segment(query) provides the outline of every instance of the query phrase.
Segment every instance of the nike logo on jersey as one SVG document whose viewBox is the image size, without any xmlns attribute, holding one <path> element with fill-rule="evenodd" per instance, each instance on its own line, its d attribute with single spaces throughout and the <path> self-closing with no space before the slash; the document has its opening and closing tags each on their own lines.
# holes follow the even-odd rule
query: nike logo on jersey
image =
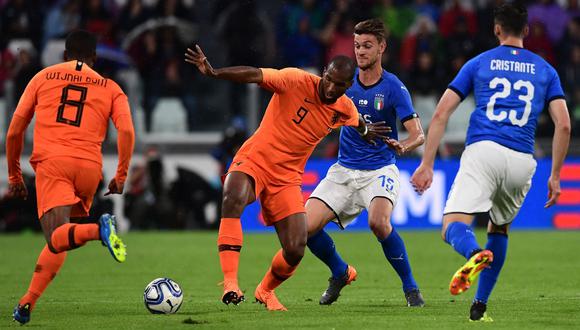
<svg viewBox="0 0 580 330">
<path fill-rule="evenodd" d="M 314 104 L 316 103 L 312 101 L 307 98 L 306 99 L 305 97 L 304 102 L 312 104 Z"/>
<path fill-rule="evenodd" d="M 331 125 L 335 125 L 336 124 L 338 120 L 340 115 L 339 114 L 339 113 L 335 111 L 331 119 Z"/>
</svg>

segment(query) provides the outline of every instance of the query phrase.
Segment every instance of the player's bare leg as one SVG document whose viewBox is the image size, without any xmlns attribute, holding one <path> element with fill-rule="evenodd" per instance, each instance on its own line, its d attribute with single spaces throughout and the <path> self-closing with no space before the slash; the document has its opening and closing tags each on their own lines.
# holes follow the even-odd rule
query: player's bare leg
<svg viewBox="0 0 580 330">
<path fill-rule="evenodd" d="M 68 251 L 83 246 L 87 241 L 100 239 L 100 227 L 96 224 L 70 224 L 70 216 L 72 205 L 56 207 L 46 212 L 40 220 L 41 226 L 47 243 L 40 254 L 28 291 L 20 300 L 18 305 L 15 309 L 13 315 L 14 319 L 22 324 L 27 323 L 30 319 L 30 313 L 34 307 L 36 302 L 53 279 L 58 273 L 64 262 Z"/>
<path fill-rule="evenodd" d="M 324 202 L 319 199 L 315 198 L 309 198 L 306 203 L 305 207 L 307 215 L 307 223 L 308 237 L 312 236 L 321 230 L 332 220 L 337 216 L 334 213 Z"/>
<path fill-rule="evenodd" d="M 274 257 L 271 266 L 258 286 L 255 291 L 255 295 L 256 301 L 264 304 L 268 310 L 274 310 L 285 311 L 287 310 L 279 301 L 275 294 L 274 290 L 294 273 L 304 254 L 307 238 L 306 213 L 297 213 L 289 216 L 274 224 L 282 247 Z"/>
<path fill-rule="evenodd" d="M 224 183 L 224 189 L 222 207 L 222 216 L 218 236 L 218 248 L 221 268 L 224 275 L 222 301 L 226 305 L 231 303 L 237 305 L 245 300 L 243 292 L 239 289 L 238 280 L 239 257 L 243 242 L 243 237 L 240 217 L 246 205 L 255 201 L 255 186 L 253 178 L 242 172 L 232 172 L 228 174 Z"/>
<path fill-rule="evenodd" d="M 63 206 L 54 208 L 44 214 L 41 220 L 41 226 L 47 243 L 44 247 L 38 259 L 28 291 L 20 300 L 14 311 L 13 316 L 14 320 L 24 324 L 30 321 L 30 314 L 36 302 L 58 272 L 62 266 L 66 258 L 67 252 L 58 253 L 52 245 L 51 241 L 51 237 L 55 229 L 70 222 L 70 217 L 71 206 Z"/>
<path fill-rule="evenodd" d="M 423 307 L 425 303 L 412 273 L 405 246 L 403 241 L 395 229 L 391 226 L 391 216 L 393 208 L 392 202 L 388 199 L 384 197 L 375 197 L 371 202 L 368 210 L 369 218 L 369 227 L 380 243 L 385 256 L 402 281 L 404 294 L 406 299 L 407 306 L 412 307 Z"/>
</svg>

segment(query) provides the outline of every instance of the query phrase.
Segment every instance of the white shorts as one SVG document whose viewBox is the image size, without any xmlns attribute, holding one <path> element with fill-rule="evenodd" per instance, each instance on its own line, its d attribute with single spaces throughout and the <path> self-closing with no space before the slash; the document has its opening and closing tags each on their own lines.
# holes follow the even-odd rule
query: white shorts
<svg viewBox="0 0 580 330">
<path fill-rule="evenodd" d="M 497 225 L 502 225 L 511 223 L 520 209 L 531 186 L 531 180 L 536 170 L 536 162 L 531 154 L 518 152 L 491 141 L 480 141 L 467 146 L 461 157 L 460 167 L 450 191 L 443 214 L 456 213 L 471 214 L 489 212 L 492 222 Z"/>
<path fill-rule="evenodd" d="M 335 213 L 336 217 L 333 221 L 337 223 L 343 229 L 351 223 L 364 209 L 368 209 L 372 200 L 376 197 L 382 197 L 387 198 L 395 207 L 400 188 L 398 168 L 394 164 L 385 166 L 376 170 L 360 170 L 350 169 L 335 163 L 328 171 L 327 175 L 319 184 L 313 192 L 310 197 L 318 199 L 322 201 Z"/>
</svg>

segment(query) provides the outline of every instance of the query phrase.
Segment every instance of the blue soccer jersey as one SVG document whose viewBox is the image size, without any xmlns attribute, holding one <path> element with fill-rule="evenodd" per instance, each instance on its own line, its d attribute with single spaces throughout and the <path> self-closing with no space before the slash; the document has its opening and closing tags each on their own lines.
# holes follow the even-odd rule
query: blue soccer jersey
<svg viewBox="0 0 580 330">
<path fill-rule="evenodd" d="M 357 68 L 354 84 L 347 90 L 346 95 L 352 99 L 359 112 L 367 123 L 371 123 L 383 121 L 392 128 L 392 132 L 387 135 L 394 139 L 398 139 L 396 120 L 398 116 L 401 122 L 418 117 L 413 108 L 409 92 L 402 82 L 394 75 L 383 70 L 382 76 L 377 83 L 370 86 L 365 86 L 360 83 L 358 70 Z M 341 129 L 338 161 L 340 165 L 351 169 L 372 170 L 395 163 L 395 152 L 381 141 L 376 141 L 378 145 L 374 146 L 363 140 L 355 128 L 346 126 Z"/>
<path fill-rule="evenodd" d="M 483 53 L 472 59 L 465 64 L 448 87 L 464 99 L 473 89 L 476 107 L 471 116 L 467 132 L 466 145 L 485 140 L 490 140 L 514 150 L 526 153 L 534 153 L 534 136 L 539 114 L 550 101 L 565 97 L 556 70 L 539 56 L 527 50 L 518 47 L 508 46 L 500 46 Z"/>
</svg>

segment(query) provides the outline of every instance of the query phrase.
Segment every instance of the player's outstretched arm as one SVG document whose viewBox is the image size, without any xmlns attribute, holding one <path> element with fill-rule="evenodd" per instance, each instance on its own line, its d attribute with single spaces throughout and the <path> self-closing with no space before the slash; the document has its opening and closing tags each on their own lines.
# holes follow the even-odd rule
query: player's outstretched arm
<svg viewBox="0 0 580 330">
<path fill-rule="evenodd" d="M 429 188 L 432 182 L 434 161 L 438 147 L 444 134 L 448 120 L 451 115 L 455 110 L 461 101 L 461 99 L 457 93 L 450 89 L 447 89 L 441 98 L 437 106 L 434 114 L 432 118 L 427 136 L 425 149 L 420 166 L 415 171 L 411 178 L 411 182 L 416 192 L 421 194 Z"/>
<path fill-rule="evenodd" d="M 415 149 L 424 143 L 425 139 L 424 134 L 419 118 L 414 118 L 404 122 L 403 124 L 409 133 L 409 135 L 407 139 L 400 141 L 393 139 L 389 138 L 384 141 L 390 147 L 395 150 L 398 155 L 402 155 L 406 153 Z"/>
<path fill-rule="evenodd" d="M 20 165 L 20 157 L 23 149 L 24 141 L 24 134 L 29 123 L 26 119 L 18 115 L 14 115 L 11 122 L 7 133 L 6 142 L 6 155 L 8 167 L 9 179 L 9 183 L 8 192 L 10 196 L 27 199 L 27 189 L 24 182 Z"/>
<path fill-rule="evenodd" d="M 557 201 L 561 192 L 560 187 L 560 174 L 562 166 L 568 150 L 570 137 L 571 128 L 570 119 L 566 103 L 564 99 L 557 99 L 550 102 L 549 107 L 549 113 L 555 125 L 555 129 L 552 146 L 552 164 L 551 175 L 548 181 L 548 199 L 545 205 L 546 208 L 554 205 Z"/>
<path fill-rule="evenodd" d="M 198 45 L 195 45 L 195 50 L 188 48 L 185 54 L 185 61 L 196 66 L 202 74 L 210 77 L 242 83 L 261 83 L 263 80 L 262 71 L 258 68 L 247 66 L 237 66 L 214 69 L 201 49 Z"/>
</svg>

